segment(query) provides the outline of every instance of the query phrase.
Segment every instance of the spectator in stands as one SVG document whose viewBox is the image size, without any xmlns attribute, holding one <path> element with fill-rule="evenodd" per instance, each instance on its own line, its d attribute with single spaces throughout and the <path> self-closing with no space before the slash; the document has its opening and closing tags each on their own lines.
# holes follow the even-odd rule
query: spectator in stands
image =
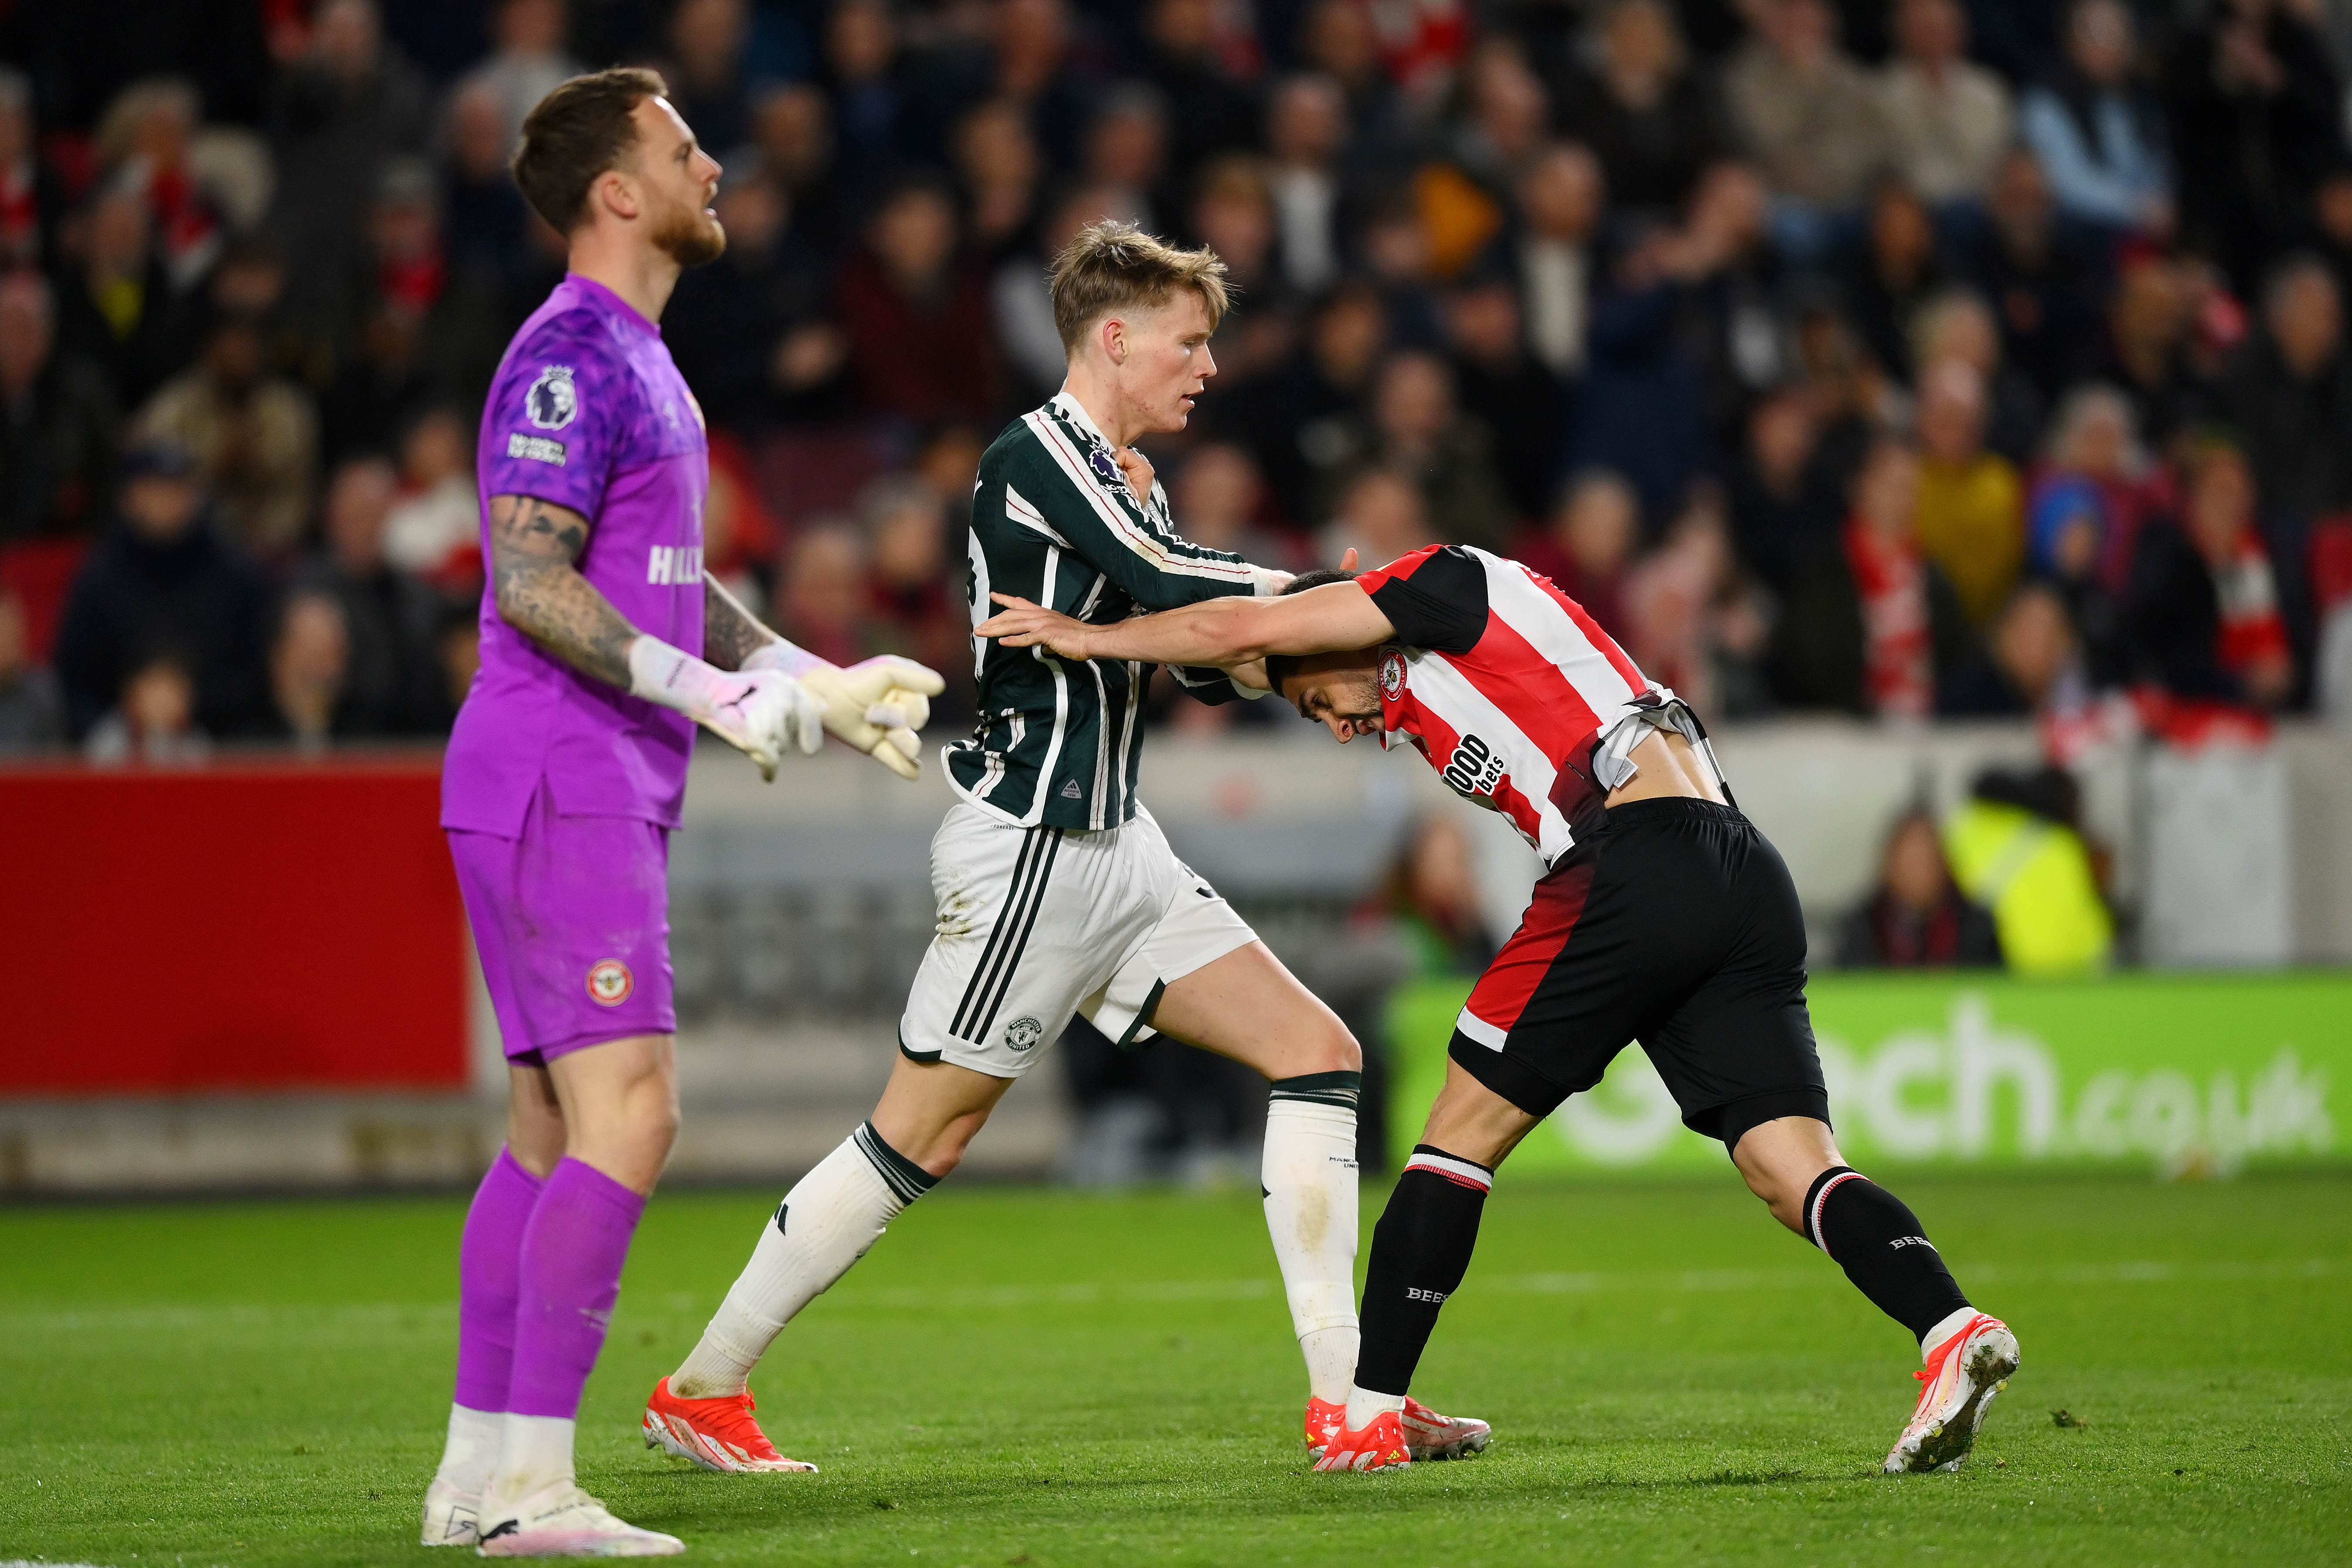
<svg viewBox="0 0 2352 1568">
<path fill-rule="evenodd" d="M 751 31 L 750 10 L 744 0 L 682 0 L 670 10 L 667 30 L 669 57 L 663 68 L 672 102 L 707 149 L 731 149 L 743 142 L 747 125 L 746 85 L 743 79 L 743 59 Z"/>
<path fill-rule="evenodd" d="M 1843 290 L 1848 316 L 1865 345 L 1890 377 L 1907 382 L 1915 372 L 1909 340 L 1910 328 L 1922 305 L 1949 283 L 1941 259 L 1934 220 L 1919 193 L 1899 177 L 1888 175 L 1874 183 L 1860 240 L 1843 270 Z"/>
<path fill-rule="evenodd" d="M 385 518 L 383 553 L 394 570 L 459 588 L 480 577 L 479 514 L 473 460 L 474 435 L 457 408 L 444 404 L 428 409 L 409 425 L 400 442 L 399 494 Z"/>
<path fill-rule="evenodd" d="M 1510 528 L 1511 506 L 1494 465 L 1492 434 L 1459 410 L 1450 371 L 1438 356 L 1415 350 L 1394 354 L 1381 368 L 1372 391 L 1369 418 L 1351 428 L 1344 442 L 1345 459 L 1327 468 L 1324 492 L 1335 499 L 1344 484 L 1346 467 L 1368 463 L 1411 477 L 1421 492 L 1425 513 L 1439 539 L 1501 551 Z"/>
<path fill-rule="evenodd" d="M 1489 237 L 1496 218 L 1492 197 L 1508 188 L 1514 172 L 1543 140 L 1550 115 L 1545 89 L 1514 40 L 1492 37 L 1471 54 L 1456 91 L 1461 105 L 1446 143 L 1447 158 L 1425 168 L 1419 177 L 1422 213 L 1440 274 L 1449 273 Z M 1427 193 L 1445 189 L 1448 199 L 1431 201 Z"/>
<path fill-rule="evenodd" d="M 2241 348 L 2221 386 L 2221 402 L 2243 447 L 2267 517 L 2299 524 L 2352 503 L 2352 360 L 2344 348 L 2343 301 L 2332 273 L 2316 257 L 2299 253 L 2276 265 L 2264 286 L 2260 328 Z"/>
<path fill-rule="evenodd" d="M 282 554 L 294 547 L 307 523 L 320 444 L 318 420 L 310 398 L 299 384 L 268 373 L 261 325 L 246 315 L 231 315 L 214 325 L 197 364 L 160 389 L 135 418 L 140 437 L 170 442 L 194 455 L 203 484 L 213 492 L 245 545 L 264 554 Z"/>
<path fill-rule="evenodd" d="M 1985 382 L 1988 404 L 1985 445 L 2019 465 L 2030 460 L 2041 447 L 2047 403 L 2037 387 L 2005 358 L 2000 327 L 1985 300 L 1971 289 L 1958 287 L 1942 291 L 1924 301 L 1912 317 L 1908 337 L 1911 364 L 1918 366 L 1956 359 L 1969 364 Z"/>
<path fill-rule="evenodd" d="M 1691 63 L 1672 10 L 1660 0 L 1622 0 L 1601 16 L 1592 65 L 1572 64 L 1553 89 L 1556 118 L 1564 133 L 1592 150 L 1604 172 L 1612 198 L 1622 210 L 1639 215 L 1670 216 L 1683 209 L 1706 169 L 1733 153 L 1734 134 L 1719 95 L 1703 69 Z"/>
<path fill-rule="evenodd" d="M 348 677 L 342 687 L 341 727 L 346 732 L 372 735 L 423 734 L 442 730 L 452 716 L 443 706 L 437 652 L 441 606 L 436 595 L 419 581 L 393 568 L 384 556 L 385 533 L 398 483 L 394 467 L 381 456 L 360 456 L 341 462 L 329 479 L 322 512 L 323 550 L 297 574 L 300 589 L 330 596 L 340 605 L 348 643 Z"/>
<path fill-rule="evenodd" d="M 710 423 L 741 435 L 755 436 L 790 414 L 808 411 L 835 391 L 850 344 L 841 329 L 826 319 L 827 262 L 796 229 L 789 198 L 767 173 L 761 154 L 746 150 L 729 157 L 715 207 L 728 236 L 727 252 L 715 262 L 682 273 L 663 317 L 662 333 Z"/>
<path fill-rule="evenodd" d="M 1587 468 L 1569 478 L 1544 531 L 1523 540 L 1516 553 L 1525 563 L 1549 577 L 1581 605 L 1605 631 L 1621 639 L 1631 633 L 1625 602 L 1626 579 L 1641 539 L 1640 500 L 1623 476 L 1602 468 Z"/>
<path fill-rule="evenodd" d="M 2190 293 L 2181 266 L 2156 256 L 2127 262 L 2115 289 L 2088 363 L 2091 377 L 2116 387 L 2130 403 L 2134 426 L 2151 446 L 2163 450 L 2179 434 L 2206 418 L 2210 397 L 2189 351 L 2191 322 Z"/>
<path fill-rule="evenodd" d="M 836 294 L 836 318 L 848 340 L 849 368 L 860 404 L 870 412 L 918 423 L 943 420 L 984 421 L 996 411 L 997 378 L 986 289 L 981 277 L 959 258 L 956 216 L 949 195 L 937 184 L 917 176 L 887 195 L 866 227 L 865 243 L 845 263 Z"/>
<path fill-rule="evenodd" d="M 945 506 L 937 491 L 919 479 L 905 477 L 882 480 L 865 497 L 863 522 L 867 552 L 872 635 L 881 651 L 902 655 L 944 671 L 970 662 L 970 623 L 961 594 L 950 590 Z"/>
<path fill-rule="evenodd" d="M 2012 147 L 1998 163 L 1987 198 L 1988 218 L 1969 253 L 1968 269 L 1992 304 L 2002 330 L 2005 360 L 2020 368 L 2046 401 L 2056 397 L 2083 362 L 2095 335 L 2098 302 L 2095 263 L 2077 235 L 2063 224 L 2039 162 L 2029 148 Z"/>
<path fill-rule="evenodd" d="M 79 355 L 58 352 L 53 291 L 37 272 L 20 272 L 0 278 L 0 548 L 24 540 L 94 533 L 112 490 L 119 411 L 102 370 Z"/>
<path fill-rule="evenodd" d="M 1708 720 L 1758 713 L 1769 707 L 1759 661 L 1769 634 L 1769 619 L 1738 578 L 1721 504 L 1712 487 L 1701 487 L 1660 544 L 1627 574 L 1622 596 L 1627 650 L 1649 678 L 1674 689 Z"/>
<path fill-rule="evenodd" d="M 193 142 L 201 125 L 201 100 L 194 86 L 183 78 L 160 77 L 133 81 L 114 97 L 93 138 L 103 175 L 138 192 L 148 207 L 153 241 L 171 288 L 183 295 L 195 289 L 218 256 L 225 239 L 223 216 L 192 164 Z"/>
<path fill-rule="evenodd" d="M 1297 526 L 1315 527 L 1325 520 L 1316 489 L 1318 472 L 1347 461 L 1352 417 L 1366 400 L 1387 334 L 1387 316 L 1378 291 L 1363 282 L 1343 283 L 1320 301 L 1309 321 L 1303 344 L 1284 367 L 1206 400 L 1203 409 L 1214 429 L 1250 445 L 1285 516 Z"/>
<path fill-rule="evenodd" d="M 2323 39 L 2306 19 L 2303 7 L 2278 0 L 2217 0 L 2200 21 L 2181 31 L 2163 69 L 2170 147 L 2178 173 L 2178 203 L 2183 237 L 2195 252 L 2221 262 L 2242 295 L 2252 290 L 2268 259 L 2302 232 L 2312 192 L 2344 153 L 2342 89 Z"/>
<path fill-rule="evenodd" d="M 1747 422 L 1746 440 L 1727 487 L 1728 517 L 1738 562 L 1775 595 L 1787 594 L 1797 557 L 1810 546 L 1833 534 L 1843 521 L 1842 487 L 1822 448 L 1820 418 L 1801 385 L 1790 382 L 1756 399 Z"/>
<path fill-rule="evenodd" d="M 495 111 L 496 140 L 502 158 L 517 145 L 525 116 L 556 85 L 586 68 L 567 51 L 568 0 L 500 0 L 494 8 L 490 29 L 495 48 L 456 85 L 455 97 L 461 100 L 474 94 Z"/>
<path fill-rule="evenodd" d="M 1906 441 L 1884 435 L 1871 446 L 1852 484 L 1852 516 L 1838 534 L 1800 551 L 1772 654 L 1773 692 L 1789 708 L 1837 710 L 1904 723 L 1926 720 L 1934 710 L 1940 682 L 1965 666 L 1970 647 L 1965 616 L 1947 578 L 1919 546 L 1916 525 L 1920 483 L 1918 457 Z"/>
<path fill-rule="evenodd" d="M 1885 842 L 1877 887 L 1868 899 L 1842 920 L 1838 931 L 1835 963 L 1845 968 L 1996 968 L 2003 962 L 1994 920 L 1985 909 L 1963 897 L 1954 883 L 1934 818 L 1924 807 L 1914 807 L 1899 816 Z"/>
<path fill-rule="evenodd" d="M 54 671 L 31 661 L 25 607 L 17 595 L 0 585 L 0 756 L 17 756 L 47 751 L 62 743 L 67 735 L 62 695 Z"/>
<path fill-rule="evenodd" d="M 2153 468 L 2133 437 L 2128 402 L 2112 388 L 2091 383 L 2071 394 L 2053 423 L 2045 468 L 2036 479 L 2029 500 L 2027 570 L 2060 593 L 2084 647 L 2087 673 L 2095 687 L 2121 685 L 2130 675 L 2126 600 L 2138 536 L 2147 521 L 2166 504 L 2163 476 Z"/>
<path fill-rule="evenodd" d="M 1039 215 L 1039 198 L 1045 171 L 1042 154 L 1021 106 L 1007 99 L 986 100 L 963 117 L 953 136 L 954 161 L 961 179 L 972 250 L 990 265 L 1000 265 L 1025 245 Z"/>
<path fill-rule="evenodd" d="M 37 151 L 31 81 L 21 70 L 0 65 L 0 268 L 40 268 L 55 263 L 57 229 L 65 211 L 65 194 L 55 174 Z"/>
<path fill-rule="evenodd" d="M 1167 174 L 1167 108 L 1158 90 L 1139 81 L 1118 84 L 1103 95 L 1087 127 L 1081 163 L 1082 172 L 1090 184 L 1113 190 L 1118 209 L 1136 215 L 1133 221 L 1156 233 L 1178 216 L 1163 181 Z"/>
<path fill-rule="evenodd" d="M 825 521 L 807 529 L 789 547 L 775 605 L 777 629 L 799 646 L 840 666 L 854 663 L 877 652 L 867 612 L 867 549 L 858 531 L 837 521 Z"/>
<path fill-rule="evenodd" d="M 268 584 L 211 507 L 189 452 L 151 438 L 126 454 L 118 504 L 120 518 L 90 556 L 73 585 L 60 626 L 56 657 L 71 731 L 81 738 L 124 697 L 126 685 L 137 672 L 166 656 L 193 691 L 188 706 L 194 724 L 215 735 L 239 734 L 259 717 L 266 687 L 262 642 L 268 618 Z"/>
<path fill-rule="evenodd" d="M 198 690 L 184 659 L 168 650 L 145 660 L 122 681 L 119 700 L 92 724 L 82 744 L 88 760 L 102 766 L 119 765 L 135 760 L 151 765 L 172 766 L 203 762 L 210 754 L 212 737 L 197 721 Z"/>
<path fill-rule="evenodd" d="M 2137 78 L 2132 12 L 2121 0 L 2077 0 L 2069 11 L 2064 54 L 2043 82 L 2030 89 L 2022 103 L 2021 130 L 2049 179 L 2059 210 L 2074 222 L 2119 235 L 2129 233 L 2159 238 L 2169 235 L 2174 218 L 2162 106 Z"/>
<path fill-rule="evenodd" d="M 1409 477 L 1377 466 L 1359 470 L 1341 491 L 1328 523 L 1318 532 L 1316 543 L 1317 565 L 1338 566 L 1349 548 L 1357 550 L 1361 563 L 1387 563 L 1438 540 L 1428 521 L 1421 489 Z"/>
<path fill-rule="evenodd" d="M 1345 193 L 1338 162 L 1349 138 L 1346 99 L 1339 85 L 1328 77 L 1304 73 L 1286 79 L 1274 90 L 1266 120 L 1266 146 L 1273 163 L 1269 184 L 1276 213 L 1277 251 L 1286 285 L 1298 295 L 1313 297 L 1338 280 L 1342 263 Z"/>
<path fill-rule="evenodd" d="M 1219 54 L 1217 0 L 1153 0 L 1143 16 L 1144 78 L 1158 90 L 1168 109 L 1168 150 L 1178 171 L 1192 171 L 1216 155 L 1247 149 L 1259 106 L 1246 85 L 1227 69 Z"/>
<path fill-rule="evenodd" d="M 373 449 L 434 400 L 438 385 L 454 384 L 467 361 L 478 364 L 482 349 L 461 342 L 447 330 L 436 331 L 448 278 L 442 244 L 437 181 L 429 166 L 418 159 L 401 157 L 384 163 L 368 222 L 368 271 L 363 286 L 354 291 L 355 317 L 335 374 L 319 396 L 320 445 L 330 462 L 361 449 Z"/>
<path fill-rule="evenodd" d="M 793 204 L 793 221 L 818 249 L 829 255 L 837 249 L 844 230 L 842 182 L 836 172 L 833 109 L 822 89 L 810 83 L 772 83 L 756 93 L 752 109 L 753 144 L 759 150 L 768 176 L 776 182 Z"/>
<path fill-rule="evenodd" d="M 2244 454 L 2225 440 L 2207 436 L 2195 440 L 2182 458 L 2182 499 L 2178 521 L 2158 521 L 2143 531 L 2135 561 L 2130 606 L 2139 671 L 2178 697 L 2273 709 L 2288 700 L 2295 687 L 2295 673 L 2271 562 L 2256 526 L 2257 489 Z"/>
<path fill-rule="evenodd" d="M 1776 227 L 1784 248 L 1803 258 L 1820 254 L 1834 235 L 1833 222 L 1860 204 L 1866 180 L 1892 142 L 1881 96 L 1873 79 L 1837 46 L 1836 16 L 1827 0 L 1758 0 L 1753 15 L 1756 36 L 1731 64 L 1726 80 L 1728 100 L 1776 197 Z"/>
<path fill-rule="evenodd" d="M 1604 208 L 1601 167 L 1591 151 L 1577 143 L 1559 143 L 1539 150 L 1522 171 L 1516 186 L 1516 229 L 1509 254 L 1524 310 L 1528 345 L 1537 362 L 1564 386 L 1580 377 L 1586 366 L 1591 290 L 1594 279 L 1593 240 Z"/>
<path fill-rule="evenodd" d="M 1977 203 L 1985 195 L 1996 162 L 2015 135 L 2010 91 L 1996 74 L 1968 59 L 1968 21 L 1958 0 L 1899 0 L 1895 9 L 1895 55 L 1878 76 L 1893 163 L 1906 183 L 1931 205 L 1945 209 Z"/>
<path fill-rule="evenodd" d="M 1926 367 L 1920 378 L 1916 419 L 1921 458 L 1916 526 L 1919 545 L 1948 578 L 1972 624 L 1988 626 L 2017 579 L 2024 555 L 2023 496 L 2019 472 L 2005 458 L 1986 449 L 1983 441 L 1988 410 L 1983 377 L 1965 361 L 1948 360 Z"/>
<path fill-rule="evenodd" d="M 271 712 L 261 732 L 268 738 L 289 742 L 299 751 L 314 752 L 349 732 L 352 721 L 346 693 L 352 650 L 343 607 L 335 595 L 314 588 L 292 592 L 281 605 L 269 655 Z"/>
<path fill-rule="evenodd" d="M 1948 682 L 1939 708 L 1946 715 L 2021 717 L 2077 710 L 2087 702 L 2090 689 L 2080 647 L 2065 600 L 2053 584 L 2030 579 L 2019 584 L 1999 613 L 1979 655 Z"/>
<path fill-rule="evenodd" d="M 1260 527 L 1260 517 L 1265 503 L 1265 487 L 1256 466 L 1244 447 L 1228 440 L 1200 443 L 1185 458 L 1171 489 L 1171 507 L 1182 537 L 1207 547 L 1230 552 L 1255 563 L 1281 569 L 1304 569 L 1295 542 Z"/>
<path fill-rule="evenodd" d="M 1496 469 L 1517 518 L 1539 517 L 1557 486 L 1560 445 L 1568 428 L 1566 389 L 1549 369 L 1528 353 L 1519 296 L 1500 268 L 1475 274 L 1448 298 L 1446 315 L 1453 373 L 1463 409 L 1494 435 Z"/>
<path fill-rule="evenodd" d="M 1296 341 L 1290 300 L 1275 261 L 1276 219 L 1264 163 L 1253 157 L 1227 154 L 1202 168 L 1195 182 L 1189 231 L 1226 263 L 1228 286 L 1236 294 L 1227 328 L 1222 329 L 1216 353 L 1219 374 L 1238 381 L 1272 367 L 1285 357 Z"/>
<path fill-rule="evenodd" d="M 428 121 L 425 85 L 383 37 L 373 0 L 322 0 L 313 16 L 309 52 L 287 67 L 272 85 L 269 124 L 278 180 L 268 225 L 282 253 L 303 260 L 289 287 L 288 305 L 294 327 L 308 342 L 332 352 L 358 315 L 356 282 L 368 275 L 364 261 L 368 209 L 376 197 L 383 164 L 392 155 L 422 153 Z"/>
<path fill-rule="evenodd" d="M 1069 21 L 1063 0 L 999 0 L 990 41 L 993 58 L 990 90 L 1024 104 L 1051 161 L 1060 167 L 1074 164 L 1092 94 L 1070 62 Z"/>
<path fill-rule="evenodd" d="M 59 301 L 59 339 L 67 352 L 86 357 L 103 369 L 119 399 L 128 407 L 142 402 L 175 369 L 186 345 L 188 309 L 173 289 L 153 245 L 147 205 L 136 186 L 117 181 L 102 187 L 73 223 L 74 250 L 63 273 Z"/>
<path fill-rule="evenodd" d="M 1067 373 L 1067 356 L 1055 322 L 1047 278 L 1054 258 L 1081 227 L 1108 216 L 1120 216 L 1119 193 L 1108 187 L 1082 185 L 1066 193 L 1050 207 L 1036 233 L 1034 248 L 1024 248 L 1001 262 L 989 284 L 994 338 L 1003 353 L 1009 405 L 1024 410 L 1040 405 L 1059 388 Z"/>
</svg>

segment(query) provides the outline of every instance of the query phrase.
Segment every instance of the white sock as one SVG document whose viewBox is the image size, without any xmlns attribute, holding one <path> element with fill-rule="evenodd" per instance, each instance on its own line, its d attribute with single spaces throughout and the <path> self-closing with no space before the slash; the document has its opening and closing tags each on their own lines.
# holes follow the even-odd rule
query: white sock
<svg viewBox="0 0 2352 1568">
<path fill-rule="evenodd" d="M 1347 1397 L 1346 1429 L 1352 1431 L 1362 1431 L 1381 1414 L 1402 1412 L 1405 1400 L 1405 1395 L 1381 1394 L 1352 1386 Z"/>
<path fill-rule="evenodd" d="M 1265 1211 L 1314 1397 L 1335 1403 L 1344 1400 L 1352 1381 L 1360 1343 L 1353 1275 L 1359 1225 L 1356 1089 L 1316 1086 L 1314 1080 L 1341 1076 L 1334 1074 L 1277 1081 L 1268 1104 L 1262 1165 Z"/>
<path fill-rule="evenodd" d="M 787 1322 L 839 1279 L 883 1234 L 887 1223 L 938 1180 L 883 1143 L 869 1123 L 863 1125 L 789 1191 L 774 1219 L 763 1230 L 752 1256 L 697 1344 L 669 1380 L 672 1394 L 682 1398 L 730 1397 L 746 1392 L 750 1373 Z"/>
<path fill-rule="evenodd" d="M 500 1451 L 493 1481 L 499 1502 L 509 1507 L 551 1485 L 569 1483 L 574 1477 L 574 1420 L 509 1413 L 503 1415 Z"/>
<path fill-rule="evenodd" d="M 1963 1307 L 1938 1322 L 1921 1342 L 1921 1352 L 1923 1363 L 1933 1349 L 1966 1326 L 1977 1315 L 1974 1307 Z"/>
<path fill-rule="evenodd" d="M 467 1495 L 480 1496 L 497 1465 L 501 1450 L 504 1417 L 503 1414 L 478 1411 L 453 1403 L 444 1453 L 435 1479 Z"/>
</svg>

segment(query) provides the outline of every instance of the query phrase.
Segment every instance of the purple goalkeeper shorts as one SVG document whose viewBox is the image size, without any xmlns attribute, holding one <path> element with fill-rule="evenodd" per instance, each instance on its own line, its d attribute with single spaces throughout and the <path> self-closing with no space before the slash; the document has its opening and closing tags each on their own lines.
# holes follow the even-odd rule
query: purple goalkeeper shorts
<svg viewBox="0 0 2352 1568">
<path fill-rule="evenodd" d="M 622 817 L 559 816 L 542 783 L 517 838 L 459 829 L 447 830 L 459 887 L 508 1058 L 530 1066 L 581 1048 L 633 1036 L 674 1034 L 673 975 L 667 950 L 667 830 L 651 823 Z"/>
</svg>

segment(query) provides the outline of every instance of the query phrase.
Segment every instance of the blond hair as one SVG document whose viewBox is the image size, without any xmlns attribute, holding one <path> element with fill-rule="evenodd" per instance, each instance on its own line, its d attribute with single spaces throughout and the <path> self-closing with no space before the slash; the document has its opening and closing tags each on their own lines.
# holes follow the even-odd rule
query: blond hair
<svg viewBox="0 0 2352 1568">
<path fill-rule="evenodd" d="M 1049 276 L 1055 326 L 1066 353 L 1075 354 L 1087 328 L 1108 314 L 1138 307 L 1155 309 L 1167 304 L 1181 288 L 1196 289 L 1204 303 L 1210 330 L 1213 331 L 1229 304 L 1224 265 L 1209 248 L 1180 249 L 1127 222 L 1106 218 L 1080 228 L 1054 261 Z"/>
</svg>

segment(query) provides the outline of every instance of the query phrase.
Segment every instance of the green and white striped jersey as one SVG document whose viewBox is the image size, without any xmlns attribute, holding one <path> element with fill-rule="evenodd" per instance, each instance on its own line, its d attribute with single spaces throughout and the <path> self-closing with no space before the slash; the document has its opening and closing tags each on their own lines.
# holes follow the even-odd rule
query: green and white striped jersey
<svg viewBox="0 0 2352 1568">
<path fill-rule="evenodd" d="M 1140 610 L 1163 610 L 1220 595 L 1275 593 L 1285 579 L 1228 553 L 1195 545 L 1176 535 L 1164 490 L 1155 484 L 1149 505 L 1138 504 L 1118 467 L 1111 446 L 1076 400 L 1065 393 L 1007 426 L 982 458 L 970 529 L 968 594 L 974 626 L 993 613 L 991 593 L 1013 594 L 1095 625 L 1113 623 Z M 948 776 L 957 792 L 1010 823 L 1086 830 L 1117 826 L 1133 818 L 1142 728 L 1140 704 L 1150 667 L 1124 661 L 1065 662 L 1041 647 L 1010 649 L 974 638 L 980 718 L 972 738 L 946 747 Z M 1220 670 L 1181 670 L 1176 678 L 1204 700 L 1224 701 L 1239 694 Z"/>
</svg>

